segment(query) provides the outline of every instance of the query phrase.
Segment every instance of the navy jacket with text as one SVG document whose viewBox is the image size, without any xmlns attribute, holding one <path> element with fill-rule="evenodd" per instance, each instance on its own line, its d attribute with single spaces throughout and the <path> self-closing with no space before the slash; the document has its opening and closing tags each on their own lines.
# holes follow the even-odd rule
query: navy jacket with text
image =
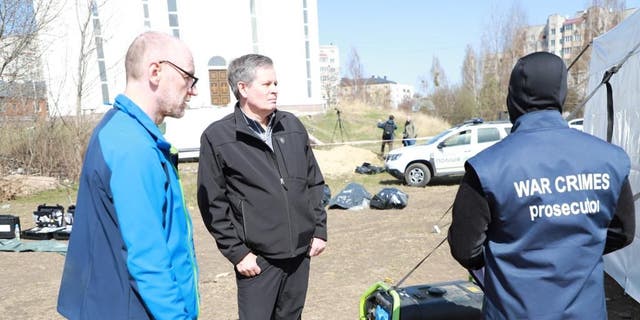
<svg viewBox="0 0 640 320">
<path fill-rule="evenodd" d="M 491 209 L 492 215 L 484 248 L 485 272 L 484 281 L 485 293 L 484 312 L 487 319 L 606 319 L 606 311 L 603 284 L 603 255 L 608 227 L 613 217 L 621 190 L 628 178 L 631 163 L 624 150 L 598 138 L 569 127 L 558 111 L 545 110 L 526 113 L 517 119 L 510 136 L 467 161 L 476 172 Z"/>
</svg>

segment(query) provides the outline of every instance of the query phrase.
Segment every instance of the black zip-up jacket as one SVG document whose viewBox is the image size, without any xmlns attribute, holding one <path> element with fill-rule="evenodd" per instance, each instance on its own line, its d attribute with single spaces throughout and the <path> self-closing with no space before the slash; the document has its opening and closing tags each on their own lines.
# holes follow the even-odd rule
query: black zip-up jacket
<svg viewBox="0 0 640 320">
<path fill-rule="evenodd" d="M 326 213 L 321 203 L 323 192 L 324 180 L 310 146 L 307 132 L 302 123 L 293 114 L 278 110 L 273 114 L 272 136 L 273 150 L 249 128 L 237 103 L 234 112 L 220 120 L 213 123 L 202 133 L 198 175 L 198 204 L 205 225 L 214 238 L 220 251 L 233 265 L 237 264 L 250 252 L 262 257 L 275 259 L 292 258 L 308 252 L 313 237 L 327 240 Z"/>
</svg>

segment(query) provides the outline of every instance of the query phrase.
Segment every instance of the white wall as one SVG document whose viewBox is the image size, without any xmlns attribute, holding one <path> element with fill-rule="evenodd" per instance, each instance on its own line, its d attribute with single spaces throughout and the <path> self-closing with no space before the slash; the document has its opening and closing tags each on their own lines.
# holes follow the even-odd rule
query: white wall
<svg viewBox="0 0 640 320">
<path fill-rule="evenodd" d="M 279 105 L 294 105 L 321 104 L 320 80 L 318 54 L 318 28 L 316 0 L 307 0 L 311 65 L 312 97 L 307 97 L 307 75 L 302 1 L 296 0 L 255 0 L 258 32 L 258 53 L 270 56 L 274 61 L 279 83 Z M 249 1 L 210 0 L 206 1 L 177 1 L 180 37 L 192 48 L 197 77 L 201 79 L 198 85 L 199 95 L 191 100 L 191 107 L 203 107 L 210 106 L 208 62 L 212 56 L 222 56 L 228 65 L 232 59 L 247 53 L 253 53 L 252 26 Z M 75 114 L 75 88 L 80 38 L 76 12 L 87 13 L 86 0 L 52 0 L 53 4 L 61 8 L 61 16 L 40 38 L 40 47 L 44 51 L 43 66 L 45 79 L 48 83 L 50 112 L 54 114 Z M 143 2 L 122 0 L 96 0 L 101 21 L 110 102 L 125 89 L 124 56 L 130 43 L 136 35 L 148 29 L 144 25 Z M 87 86 L 83 100 L 83 108 L 89 110 L 98 109 L 104 105 L 99 79 L 97 58 L 93 55 L 90 59 Z M 148 0 L 151 29 L 170 33 L 166 0 Z M 231 104 L 235 100 L 230 92 Z M 78 2 L 81 9 L 76 10 Z"/>
<path fill-rule="evenodd" d="M 393 84 L 390 86 L 391 92 L 391 102 L 393 108 L 397 109 L 400 104 L 406 99 L 412 98 L 414 93 L 414 89 L 412 85 L 398 84 Z"/>
</svg>

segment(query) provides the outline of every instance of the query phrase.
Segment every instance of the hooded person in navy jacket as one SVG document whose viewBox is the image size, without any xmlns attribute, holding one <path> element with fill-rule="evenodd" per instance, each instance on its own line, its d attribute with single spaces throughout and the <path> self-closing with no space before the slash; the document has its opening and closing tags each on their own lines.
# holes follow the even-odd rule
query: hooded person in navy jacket
<svg viewBox="0 0 640 320">
<path fill-rule="evenodd" d="M 547 52 L 537 52 L 521 58 L 514 67 L 510 79 L 507 105 L 513 128 L 508 137 L 467 161 L 465 175 L 457 193 L 453 208 L 453 219 L 448 237 L 452 256 L 464 267 L 473 270 L 484 268 L 482 279 L 485 294 L 483 312 L 486 319 L 607 319 L 603 281 L 604 277 L 602 255 L 631 244 L 635 230 L 633 195 L 629 183 L 630 161 L 628 155 L 620 148 L 596 137 L 568 127 L 561 114 L 567 91 L 567 70 L 561 58 Z"/>
</svg>

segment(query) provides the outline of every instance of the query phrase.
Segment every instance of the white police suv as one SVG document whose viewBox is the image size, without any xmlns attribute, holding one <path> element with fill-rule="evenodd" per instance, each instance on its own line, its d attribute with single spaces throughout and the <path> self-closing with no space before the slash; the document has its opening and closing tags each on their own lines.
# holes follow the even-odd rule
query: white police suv
<svg viewBox="0 0 640 320">
<path fill-rule="evenodd" d="M 578 119 L 573 119 L 568 121 L 568 124 L 570 128 L 573 128 L 582 131 L 584 131 L 583 124 L 583 118 L 576 118 Z"/>
<path fill-rule="evenodd" d="M 432 177 L 438 177 L 464 174 L 464 163 L 468 159 L 507 136 L 510 132 L 512 125 L 509 121 L 484 122 L 481 118 L 474 118 L 451 128 L 433 137 L 423 144 L 418 144 L 393 150 L 385 158 L 385 170 L 396 178 L 405 181 L 408 186 L 424 187 L 429 183 Z"/>
</svg>

